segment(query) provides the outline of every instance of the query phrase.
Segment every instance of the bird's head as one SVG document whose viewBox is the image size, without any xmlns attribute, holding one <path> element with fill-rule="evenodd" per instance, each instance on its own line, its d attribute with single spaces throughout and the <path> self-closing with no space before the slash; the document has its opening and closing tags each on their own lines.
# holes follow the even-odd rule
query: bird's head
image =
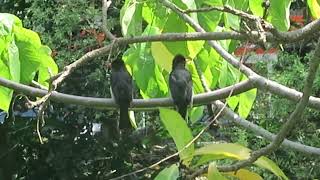
<svg viewBox="0 0 320 180">
<path fill-rule="evenodd" d="M 186 59 L 183 55 L 179 54 L 175 56 L 173 60 L 172 68 L 175 69 L 177 67 L 182 67 L 184 68 L 186 63 Z"/>
<path fill-rule="evenodd" d="M 123 60 L 119 59 L 115 60 L 111 63 L 111 69 L 114 70 L 119 70 L 125 68 L 125 64 Z"/>
</svg>

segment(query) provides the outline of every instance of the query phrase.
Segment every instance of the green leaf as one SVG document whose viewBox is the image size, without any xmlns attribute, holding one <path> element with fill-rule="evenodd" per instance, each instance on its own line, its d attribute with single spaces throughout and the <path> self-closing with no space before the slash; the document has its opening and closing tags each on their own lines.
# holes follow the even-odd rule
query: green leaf
<svg viewBox="0 0 320 180">
<path fill-rule="evenodd" d="M 195 151 L 195 155 L 216 155 L 211 157 L 215 158 L 218 157 L 219 159 L 224 158 L 228 158 L 240 160 L 244 160 L 249 158 L 251 150 L 247 148 L 237 144 L 229 143 L 219 143 L 215 144 L 210 144 L 198 149 Z M 266 157 L 262 156 L 258 160 L 254 162 L 254 164 L 262 168 L 268 169 L 270 171 L 280 178 L 284 179 L 288 179 L 281 169 L 271 160 Z M 213 159 L 211 160 L 215 160 L 217 159 Z"/>
<path fill-rule="evenodd" d="M 199 66 L 205 77 L 207 83 L 211 89 L 214 89 L 219 79 L 221 62 L 220 60 L 220 56 L 214 49 L 210 47 L 209 48 L 205 47 L 207 48 L 201 50 L 196 59 L 197 63 Z"/>
<path fill-rule="evenodd" d="M 175 42 L 163 42 L 163 43 L 167 48 L 170 53 L 174 55 L 179 54 L 181 54 L 185 56 L 185 57 L 189 57 L 193 59 L 200 51 L 203 47 L 204 43 L 204 41 L 179 41 Z M 195 32 L 194 29 L 189 26 L 179 17 L 174 13 L 171 13 L 168 18 L 163 30 L 163 33 L 172 32 Z"/>
<path fill-rule="evenodd" d="M 263 0 L 249 0 L 249 5 L 250 9 L 254 15 L 261 17 L 263 17 L 264 8 L 262 6 Z"/>
<path fill-rule="evenodd" d="M 200 13 L 198 14 L 198 18 L 200 25 L 208 32 L 214 32 L 221 19 L 223 13 L 219 11 L 211 11 L 209 12 L 204 13 Z M 198 0 L 196 1 L 197 7 L 201 7 L 209 5 L 210 6 L 223 6 L 223 4 L 222 0 Z"/>
<path fill-rule="evenodd" d="M 22 23 L 20 19 L 17 17 L 11 14 L 5 13 L 0 13 L 0 36 L 10 35 L 11 34 L 14 27 L 15 26 L 22 27 Z"/>
<path fill-rule="evenodd" d="M 48 53 L 49 49 L 48 47 L 42 45 L 39 37 L 38 34 L 30 30 L 23 28 L 15 28 L 14 31 L 15 38 L 16 44 L 19 50 L 19 57 L 21 65 L 21 68 L 20 81 L 25 84 L 28 84 L 33 80 L 36 73 L 41 65 L 44 68 L 51 68 L 54 76 L 56 74 L 58 70 L 56 65 L 55 63 Z M 40 77 L 40 79 L 45 79 L 41 77 Z M 44 71 L 41 72 L 45 73 Z"/>
<path fill-rule="evenodd" d="M 190 118 L 190 120 L 193 124 L 194 123 L 200 119 L 203 115 L 204 107 L 202 106 L 198 106 L 200 107 L 195 107 L 191 109 L 189 114 Z"/>
<path fill-rule="evenodd" d="M 148 24 L 156 27 L 162 30 L 168 18 L 169 12 L 168 14 L 168 9 L 167 9 L 160 3 L 155 0 L 149 0 L 151 1 L 146 1 L 144 4 L 142 12 L 142 15 L 144 19 Z"/>
<path fill-rule="evenodd" d="M 121 8 L 120 13 L 120 22 L 122 30 L 122 34 L 126 37 L 134 36 L 136 35 L 140 35 L 142 31 L 142 7 L 143 3 L 140 3 L 134 0 L 126 0 L 124 6 Z"/>
<path fill-rule="evenodd" d="M 314 19 L 316 19 L 320 18 L 320 1 L 318 0 L 307 0 L 307 3 L 310 10 L 311 14 Z"/>
<path fill-rule="evenodd" d="M 239 97 L 239 102 L 238 111 L 239 115 L 243 118 L 247 118 L 251 110 L 256 97 L 257 91 L 257 89 L 253 89 L 246 92 L 240 94 Z M 242 82 L 243 80 L 247 80 L 247 77 L 243 76 Z"/>
<path fill-rule="evenodd" d="M 259 175 L 246 169 L 240 169 L 235 172 L 229 172 L 223 173 L 223 174 L 233 177 L 237 178 L 239 180 L 263 180 L 263 178 Z"/>
<path fill-rule="evenodd" d="M 171 13 L 168 18 L 163 30 L 163 33 L 172 32 L 187 32 L 188 30 L 186 23 L 179 18 L 175 13 Z M 179 53 L 185 56 L 188 56 L 189 53 L 187 47 L 187 42 L 185 41 L 181 41 L 177 42 L 163 42 L 168 49 L 171 54 L 175 55 Z"/>
<path fill-rule="evenodd" d="M 209 164 L 208 171 L 208 180 L 226 180 L 228 179 L 224 177 L 218 170 L 215 162 L 213 162 Z"/>
<path fill-rule="evenodd" d="M 123 56 L 124 61 L 131 67 L 135 81 L 140 89 L 143 98 L 165 97 L 168 93 L 168 87 L 166 82 L 163 76 L 160 68 L 156 65 L 154 60 L 151 54 L 151 43 L 142 43 L 135 47 L 133 46 L 126 51 Z M 143 35 L 148 34 L 153 34 L 157 32 L 155 28 L 148 26 L 143 34 Z"/>
<path fill-rule="evenodd" d="M 177 165 L 175 164 L 172 165 L 168 168 L 163 169 L 155 178 L 154 180 L 174 180 L 178 179 L 179 175 L 179 170 Z"/>
<path fill-rule="evenodd" d="M 196 0 L 172 0 L 173 3 L 177 5 L 180 9 L 196 9 L 197 7 L 195 1 L 198 1 Z M 190 16 L 196 23 L 198 23 L 197 18 L 197 13 L 191 13 Z"/>
<path fill-rule="evenodd" d="M 1 98 L 0 105 L 0 109 L 6 112 L 10 111 L 9 110 L 11 100 L 13 92 L 14 91 L 10 89 L 2 86 L 0 86 L 0 100 Z M 2 56 L 0 56 L 0 77 L 11 80 L 10 73 L 8 66 L 4 63 L 4 60 Z"/>
<path fill-rule="evenodd" d="M 157 65 L 158 65 L 162 68 L 168 72 L 171 72 L 172 66 L 172 61 L 174 57 L 174 55 L 169 52 L 165 45 L 161 42 L 153 42 L 151 45 L 151 49 L 152 55 Z"/>
<path fill-rule="evenodd" d="M 191 131 L 188 127 L 185 120 L 183 119 L 179 113 L 173 110 L 165 108 L 160 108 L 160 118 L 165 127 L 168 131 L 170 135 L 173 139 L 176 145 L 178 151 L 182 150 L 193 138 Z M 194 153 L 194 143 L 192 143 L 189 147 L 183 150 L 179 155 L 184 164 L 188 166 L 193 157 Z"/>
<path fill-rule="evenodd" d="M 47 81 L 51 76 L 57 74 L 58 72 L 58 68 L 56 64 L 52 58 L 51 55 L 51 50 L 50 48 L 46 46 L 42 46 L 41 51 L 43 54 L 43 60 L 41 64 L 40 63 L 38 78 L 38 82 L 43 85 L 47 87 L 49 86 L 48 82 Z"/>
<path fill-rule="evenodd" d="M 191 74 L 193 83 L 193 90 L 194 94 L 196 94 L 204 92 L 204 89 L 201 82 L 200 78 L 195 65 L 193 61 L 189 61 L 188 63 L 187 61 L 186 67 Z"/>
<path fill-rule="evenodd" d="M 230 86 L 238 82 L 238 77 L 240 76 L 240 72 L 236 69 L 230 65 L 225 61 L 223 61 L 219 78 L 219 87 L 222 88 L 228 86 Z M 228 97 L 227 102 L 228 104 L 231 109 L 234 110 L 237 106 L 239 102 L 239 97 L 237 96 L 233 96 L 229 98 Z"/>
<path fill-rule="evenodd" d="M 12 80 L 16 82 L 19 82 L 20 80 L 20 64 L 19 55 L 19 51 L 14 41 L 12 41 L 9 46 L 8 49 L 8 54 L 9 68 L 11 77 L 10 80 Z"/>
<path fill-rule="evenodd" d="M 276 0 L 270 0 L 269 15 L 267 19 L 270 22 L 279 30 L 282 31 L 286 31 L 289 29 L 290 25 L 290 18 L 289 20 L 290 10 L 291 0 L 280 0 L 282 1 Z"/>
<path fill-rule="evenodd" d="M 224 17 L 224 23 L 226 28 L 230 28 L 231 27 L 236 30 L 239 30 L 240 28 L 240 18 L 238 16 L 228 13 L 225 12 L 223 13 Z M 235 6 L 236 6 L 235 2 L 233 2 L 238 0 L 226 0 L 225 5 L 226 5 L 236 8 Z"/>
</svg>

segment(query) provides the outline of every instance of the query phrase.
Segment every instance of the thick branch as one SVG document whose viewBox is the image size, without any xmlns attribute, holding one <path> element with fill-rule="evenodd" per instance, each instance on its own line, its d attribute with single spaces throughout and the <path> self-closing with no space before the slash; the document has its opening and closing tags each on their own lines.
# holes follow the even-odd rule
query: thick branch
<svg viewBox="0 0 320 180">
<path fill-rule="evenodd" d="M 71 95 L 55 92 L 53 92 L 49 100 L 70 104 L 74 104 L 81 105 L 93 108 L 114 109 L 118 106 L 115 103 L 112 98 L 104 98 L 86 97 Z M 234 89 L 232 95 L 236 95 L 247 91 L 254 88 L 254 84 L 251 80 L 247 80 L 231 86 L 217 90 L 205 93 L 195 95 L 193 101 L 194 105 L 198 105 L 209 104 L 209 103 L 219 99 L 224 99 L 228 97 L 233 88 Z M 166 107 L 173 106 L 172 98 L 154 98 L 152 99 L 135 99 L 133 100 L 131 109 L 136 110 L 144 110 L 149 108 L 162 107 Z M 21 84 L 2 78 L 0 78 L 0 85 L 13 89 L 18 92 L 28 95 L 37 97 L 41 97 L 47 95 L 48 91 L 36 88 Z"/>
</svg>

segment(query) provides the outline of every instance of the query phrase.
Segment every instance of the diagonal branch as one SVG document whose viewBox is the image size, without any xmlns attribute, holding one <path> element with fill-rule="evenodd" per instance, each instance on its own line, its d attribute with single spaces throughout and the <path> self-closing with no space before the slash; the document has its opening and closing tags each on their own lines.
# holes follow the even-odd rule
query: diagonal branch
<svg viewBox="0 0 320 180">
<path fill-rule="evenodd" d="M 312 87 L 317 71 L 320 61 L 320 40 L 319 38 L 318 44 L 315 51 L 310 63 L 309 71 L 304 84 L 303 95 L 301 99 L 297 105 L 295 109 L 291 114 L 288 119 L 285 123 L 281 128 L 279 132 L 273 141 L 267 146 L 256 151 L 252 152 L 251 156 L 249 159 L 241 161 L 229 166 L 225 166 L 219 167 L 217 168 L 221 171 L 235 171 L 243 167 L 250 165 L 254 162 L 260 157 L 264 155 L 266 155 L 272 152 L 278 148 L 281 144 L 285 138 L 291 131 L 298 121 L 299 120 L 300 120 L 304 110 L 306 108 L 310 95 L 311 95 Z"/>
</svg>

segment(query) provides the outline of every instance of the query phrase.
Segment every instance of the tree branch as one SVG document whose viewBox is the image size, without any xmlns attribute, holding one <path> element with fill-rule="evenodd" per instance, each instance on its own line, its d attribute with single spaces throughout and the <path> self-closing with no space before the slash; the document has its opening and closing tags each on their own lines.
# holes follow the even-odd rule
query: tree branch
<svg viewBox="0 0 320 180">
<path fill-rule="evenodd" d="M 49 99 L 51 100 L 64 103 L 81 105 L 93 108 L 112 109 L 118 108 L 112 98 L 103 98 L 87 97 L 71 95 L 60 93 L 54 91 Z M 243 81 L 234 85 L 230 86 L 217 90 L 195 95 L 193 103 L 197 106 L 207 104 L 215 100 L 227 98 L 234 87 L 232 95 L 240 94 L 254 88 L 254 83 L 250 80 L 246 80 L 248 81 Z M 132 103 L 131 110 L 147 110 L 151 108 L 155 109 L 155 107 L 168 107 L 173 106 L 173 102 L 171 98 L 155 98 L 151 99 L 134 99 Z M 0 77 L 0 85 L 14 90 L 30 96 L 41 97 L 47 95 L 48 91 L 17 83 Z"/>
<path fill-rule="evenodd" d="M 217 168 L 221 171 L 235 171 L 243 167 L 250 165 L 263 155 L 266 155 L 272 152 L 278 148 L 281 144 L 285 138 L 291 131 L 301 117 L 305 108 L 306 108 L 310 95 L 312 91 L 312 87 L 317 71 L 320 61 L 320 40 L 319 38 L 318 43 L 318 44 L 315 51 L 310 63 L 309 71 L 304 84 L 303 95 L 301 99 L 297 105 L 295 109 L 291 114 L 288 119 L 285 123 L 281 128 L 279 132 L 272 142 L 267 146 L 256 151 L 252 152 L 251 156 L 247 160 L 243 160 L 229 166 L 225 166 L 219 167 Z"/>
<path fill-rule="evenodd" d="M 276 135 L 253 123 L 242 118 L 237 114 L 230 109 L 231 108 L 226 108 L 223 113 L 223 117 L 224 116 L 229 120 L 241 126 L 246 129 L 251 131 L 258 135 L 259 135 L 270 141 L 272 141 L 275 139 Z M 281 145 L 284 147 L 300 152 L 307 154 L 314 155 L 320 155 L 320 148 L 318 148 L 301 144 L 302 143 L 295 142 L 285 139 Z M 223 107 L 223 103 L 218 101 L 216 101 L 215 105 L 220 109 Z"/>
<path fill-rule="evenodd" d="M 102 0 L 102 28 L 105 33 L 107 38 L 111 40 L 113 40 L 117 38 L 108 30 L 107 25 L 107 12 L 112 2 L 111 0 Z"/>
</svg>

